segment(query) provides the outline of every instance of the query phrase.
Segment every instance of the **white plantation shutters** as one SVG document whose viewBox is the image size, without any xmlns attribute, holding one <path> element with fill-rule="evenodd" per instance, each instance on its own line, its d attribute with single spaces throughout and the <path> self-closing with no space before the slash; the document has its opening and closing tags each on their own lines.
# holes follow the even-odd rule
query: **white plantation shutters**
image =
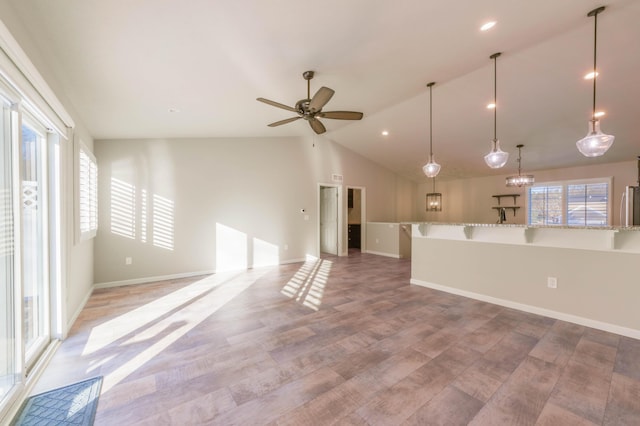
<svg viewBox="0 0 640 426">
<path fill-rule="evenodd" d="M 97 165 L 94 155 L 82 145 L 79 152 L 79 222 L 81 239 L 86 239 L 93 238 L 96 233 L 98 225 L 97 216 Z"/>
</svg>

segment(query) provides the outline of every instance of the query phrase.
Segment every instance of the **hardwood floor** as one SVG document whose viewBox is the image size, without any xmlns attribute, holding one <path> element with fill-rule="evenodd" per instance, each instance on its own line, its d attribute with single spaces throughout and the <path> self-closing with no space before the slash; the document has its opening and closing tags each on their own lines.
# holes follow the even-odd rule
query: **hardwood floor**
<svg viewBox="0 0 640 426">
<path fill-rule="evenodd" d="M 640 425 L 640 341 L 409 284 L 410 261 L 352 252 L 350 256 L 248 271 L 100 290 L 96 290 L 35 389 L 35 393 L 98 375 L 105 376 L 96 419 L 98 425 L 237 425 L 258 424 L 313 425 L 335 424 L 348 425 L 465 425 L 527 424 L 556 425 Z"/>
</svg>

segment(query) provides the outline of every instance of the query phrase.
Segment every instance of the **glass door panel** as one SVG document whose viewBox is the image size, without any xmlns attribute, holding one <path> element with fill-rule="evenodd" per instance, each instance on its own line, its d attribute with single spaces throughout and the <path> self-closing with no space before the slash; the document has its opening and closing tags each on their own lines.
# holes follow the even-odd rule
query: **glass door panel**
<svg viewBox="0 0 640 426">
<path fill-rule="evenodd" d="M 46 168 L 46 161 L 45 138 L 43 133 L 37 131 L 35 126 L 30 126 L 27 121 L 22 127 L 21 165 L 22 191 L 23 281 L 23 324 L 26 358 L 27 365 L 33 363 L 50 339 L 49 323 L 48 255 Z"/>
</svg>

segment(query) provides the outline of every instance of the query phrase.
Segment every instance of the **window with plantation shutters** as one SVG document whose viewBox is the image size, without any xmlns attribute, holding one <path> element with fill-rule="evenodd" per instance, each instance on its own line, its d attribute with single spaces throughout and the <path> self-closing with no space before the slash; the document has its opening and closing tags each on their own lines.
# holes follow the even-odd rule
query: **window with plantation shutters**
<svg viewBox="0 0 640 426">
<path fill-rule="evenodd" d="M 86 239 L 93 238 L 96 233 L 98 225 L 97 216 L 97 166 L 95 156 L 82 145 L 79 151 L 79 174 L 78 178 L 79 182 L 79 224 L 81 239 Z"/>
<path fill-rule="evenodd" d="M 557 225 L 591 227 L 596 226 L 611 226 L 611 190 L 612 182 L 611 178 L 602 178 L 574 181 L 569 181 L 537 184 L 527 189 L 528 225 Z"/>
</svg>

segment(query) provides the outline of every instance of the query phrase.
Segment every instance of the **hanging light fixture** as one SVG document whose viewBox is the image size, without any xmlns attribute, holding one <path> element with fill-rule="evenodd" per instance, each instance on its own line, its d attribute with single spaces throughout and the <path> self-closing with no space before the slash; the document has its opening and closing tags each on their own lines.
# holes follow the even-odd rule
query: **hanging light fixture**
<svg viewBox="0 0 640 426">
<path fill-rule="evenodd" d="M 435 175 L 433 178 L 433 192 L 426 194 L 426 211 L 435 211 L 437 212 L 442 211 L 442 194 L 435 192 Z"/>
<path fill-rule="evenodd" d="M 497 59 L 502 53 L 495 53 L 489 57 L 494 60 L 494 126 L 494 137 L 492 141 L 492 151 L 484 157 L 486 164 L 492 168 L 500 168 L 504 166 L 508 160 L 509 154 L 501 150 L 499 142 L 497 138 L 497 66 Z"/>
<path fill-rule="evenodd" d="M 435 82 L 427 83 L 427 87 L 429 87 L 429 112 L 430 134 L 430 147 L 429 162 L 422 168 L 425 175 L 429 177 L 435 178 L 438 174 L 441 168 L 439 164 L 435 162 L 433 158 L 432 139 L 432 88 L 435 84 Z"/>
<path fill-rule="evenodd" d="M 532 185 L 535 180 L 533 175 L 521 175 L 521 148 L 525 145 L 521 144 L 517 144 L 518 152 L 518 175 L 510 176 L 506 178 L 506 186 L 511 187 L 518 186 L 516 187 L 528 186 Z"/>
<path fill-rule="evenodd" d="M 592 74 L 593 78 L 593 102 L 592 117 L 589 123 L 589 131 L 587 135 L 576 143 L 578 149 L 585 157 L 594 157 L 601 156 L 610 148 L 614 141 L 615 136 L 602 133 L 600 129 L 600 122 L 596 115 L 596 82 L 598 74 L 596 64 L 597 42 L 597 15 L 603 11 L 606 7 L 602 6 L 593 10 L 588 13 L 588 17 L 594 17 L 594 62 Z"/>
</svg>

